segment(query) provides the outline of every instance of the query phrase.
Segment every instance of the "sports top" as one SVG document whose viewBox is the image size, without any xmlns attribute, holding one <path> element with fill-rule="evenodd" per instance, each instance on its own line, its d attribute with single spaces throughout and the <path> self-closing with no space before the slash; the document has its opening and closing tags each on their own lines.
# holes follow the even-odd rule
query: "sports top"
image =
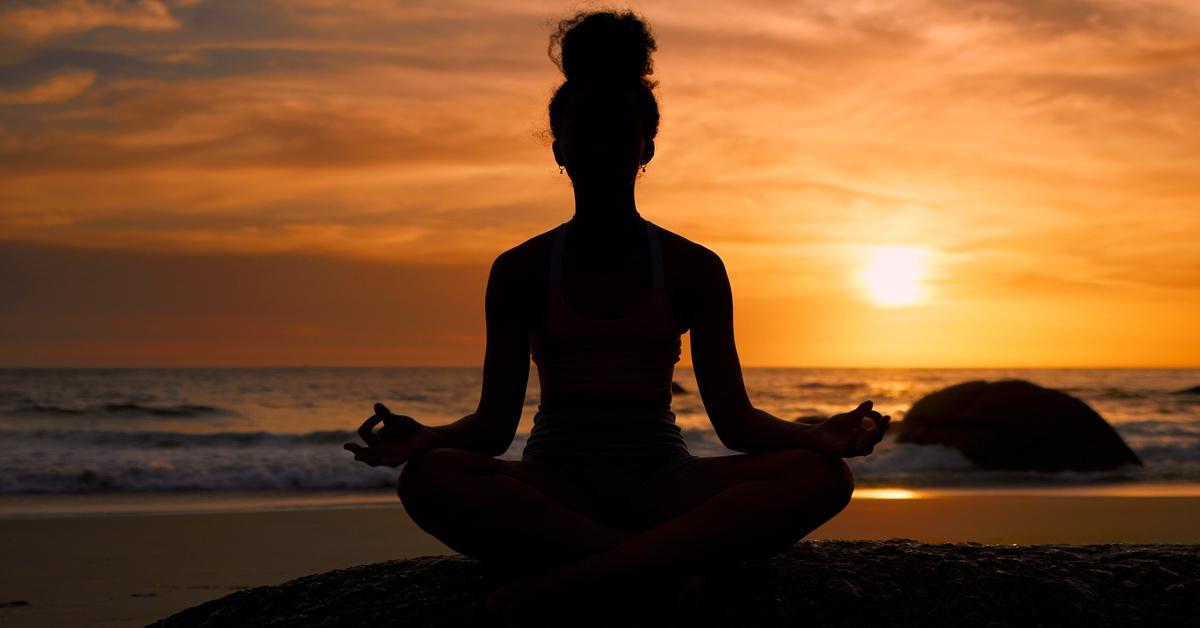
<svg viewBox="0 0 1200 628">
<path fill-rule="evenodd" d="M 648 301 L 635 313 L 612 319 L 593 319 L 576 314 L 567 305 L 562 284 L 562 252 L 571 221 L 558 226 L 554 238 L 543 322 L 531 331 L 531 356 L 536 365 L 541 385 L 541 401 L 523 457 L 557 455 L 592 459 L 688 452 L 670 407 L 673 369 L 680 358 L 681 340 L 675 326 L 665 286 L 661 246 L 652 224 L 643 219 L 649 243 L 653 282 Z"/>
</svg>

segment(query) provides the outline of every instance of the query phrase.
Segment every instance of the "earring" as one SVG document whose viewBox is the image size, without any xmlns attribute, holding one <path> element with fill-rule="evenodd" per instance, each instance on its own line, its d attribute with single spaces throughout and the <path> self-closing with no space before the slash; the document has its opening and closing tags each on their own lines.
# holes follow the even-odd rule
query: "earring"
<svg viewBox="0 0 1200 628">
<path fill-rule="evenodd" d="M 560 175 L 564 173 L 564 167 L 560 165 L 559 170 Z"/>
<path fill-rule="evenodd" d="M 644 173 L 646 172 L 646 164 L 643 164 L 641 167 L 641 172 Z"/>
</svg>

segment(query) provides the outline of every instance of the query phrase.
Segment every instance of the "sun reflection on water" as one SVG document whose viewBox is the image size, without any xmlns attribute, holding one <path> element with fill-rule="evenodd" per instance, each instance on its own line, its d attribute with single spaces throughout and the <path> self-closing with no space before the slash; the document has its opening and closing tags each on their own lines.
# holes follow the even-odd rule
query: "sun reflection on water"
<svg viewBox="0 0 1200 628">
<path fill-rule="evenodd" d="M 854 490 L 852 498 L 873 499 L 901 500 L 908 499 L 914 499 L 920 496 L 914 491 L 897 488 L 863 488 Z"/>
</svg>

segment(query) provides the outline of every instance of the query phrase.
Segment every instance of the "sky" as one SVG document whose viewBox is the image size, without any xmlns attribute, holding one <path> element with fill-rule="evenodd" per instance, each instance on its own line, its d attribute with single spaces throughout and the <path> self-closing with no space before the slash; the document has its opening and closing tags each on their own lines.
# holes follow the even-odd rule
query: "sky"
<svg viewBox="0 0 1200 628">
<path fill-rule="evenodd" d="M 572 217 L 571 185 L 554 164 L 547 135 L 546 102 L 562 77 L 545 52 L 553 24 L 578 10 L 606 6 L 635 9 L 649 20 L 660 47 L 653 60 L 663 118 L 655 157 L 638 183 L 637 204 L 644 218 L 719 253 L 731 277 L 738 351 L 744 366 L 941 367 L 1200 367 L 1200 6 L 1191 0 L 859 1 L 818 2 L 670 1 L 607 5 L 533 1 L 181 0 L 8 2 L 0 3 L 0 366 L 208 366 L 481 365 L 485 339 L 483 297 L 489 266 L 499 253 Z"/>
</svg>

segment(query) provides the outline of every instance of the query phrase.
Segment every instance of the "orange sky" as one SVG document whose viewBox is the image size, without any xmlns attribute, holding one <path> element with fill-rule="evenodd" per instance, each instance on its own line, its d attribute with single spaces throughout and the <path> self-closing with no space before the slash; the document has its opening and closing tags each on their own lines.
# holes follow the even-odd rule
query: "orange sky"
<svg viewBox="0 0 1200 628">
<path fill-rule="evenodd" d="M 76 1 L 0 3 L 0 365 L 479 365 L 483 349 L 482 298 L 488 267 L 498 253 L 571 217 L 571 195 L 543 136 L 546 101 L 560 78 L 545 52 L 551 21 L 587 5 L 548 2 L 222 1 Z M 733 281 L 738 349 L 746 366 L 1198 366 L 1200 358 L 1200 6 L 1191 1 L 751 2 L 634 2 L 650 21 L 661 49 L 654 59 L 663 116 L 656 157 L 638 186 L 642 215 L 720 253 Z M 922 254 L 921 299 L 886 308 L 862 285 L 863 266 L 883 246 L 905 246 Z"/>
</svg>

